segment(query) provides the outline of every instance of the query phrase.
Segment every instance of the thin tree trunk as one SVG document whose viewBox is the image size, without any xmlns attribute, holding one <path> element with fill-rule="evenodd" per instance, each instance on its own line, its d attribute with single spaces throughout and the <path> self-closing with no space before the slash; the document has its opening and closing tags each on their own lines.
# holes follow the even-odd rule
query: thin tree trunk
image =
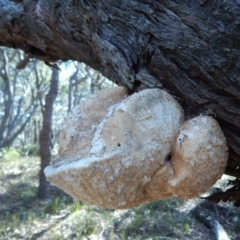
<svg viewBox="0 0 240 240">
<path fill-rule="evenodd" d="M 78 71 L 78 70 L 77 66 L 76 69 L 74 73 L 70 76 L 69 81 L 68 96 L 68 112 L 70 112 L 72 108 L 72 93 L 73 85 L 76 84 Z"/>
<path fill-rule="evenodd" d="M 37 134 L 37 122 L 35 118 L 33 121 L 33 131 L 32 144 L 37 144 L 38 139 Z"/>
<path fill-rule="evenodd" d="M 49 195 L 49 190 L 50 184 L 46 180 L 46 178 L 43 171 L 44 171 L 45 167 L 48 166 L 51 160 L 51 148 L 53 147 L 52 140 L 52 121 L 53 105 L 55 100 L 57 96 L 58 88 L 59 77 L 58 70 L 54 68 L 52 70 L 52 74 L 49 92 L 47 94 L 45 98 L 45 103 L 43 111 L 43 123 L 42 128 L 40 132 L 39 142 L 40 148 L 40 155 L 41 161 L 39 179 L 39 185 L 38 192 L 37 194 L 38 198 L 43 199 L 47 198 Z"/>
</svg>

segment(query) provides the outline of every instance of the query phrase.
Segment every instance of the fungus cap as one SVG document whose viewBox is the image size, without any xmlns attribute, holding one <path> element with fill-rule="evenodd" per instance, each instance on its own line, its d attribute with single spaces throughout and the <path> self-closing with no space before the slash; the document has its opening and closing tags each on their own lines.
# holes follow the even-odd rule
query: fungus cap
<svg viewBox="0 0 240 240">
<path fill-rule="evenodd" d="M 68 118 L 61 137 L 59 155 L 53 164 L 45 169 L 45 174 L 48 180 L 70 194 L 76 199 L 82 200 L 88 203 L 107 208 L 116 208 L 120 209 L 134 207 L 143 203 L 172 196 L 172 193 L 167 193 L 167 182 L 169 178 L 167 171 L 162 171 L 163 176 L 162 181 L 151 181 L 151 179 L 166 163 L 166 159 L 171 151 L 172 145 L 176 134 L 183 120 L 183 113 L 181 107 L 167 92 L 157 89 L 148 89 L 124 98 L 126 91 L 115 89 L 108 90 L 112 93 L 106 92 L 100 92 L 91 99 L 86 101 L 72 111 Z M 115 98 L 115 91 L 121 92 L 119 97 Z M 94 106 L 97 102 L 105 102 L 102 105 Z M 155 189 L 158 191 L 157 195 L 150 192 Z M 115 100 L 111 100 L 112 96 Z"/>
<path fill-rule="evenodd" d="M 186 199 L 197 197 L 208 190 L 223 174 L 227 163 L 228 155 L 228 149 L 226 140 L 220 127 L 216 120 L 208 116 L 200 116 L 184 122 L 180 129 L 173 146 L 172 156 L 171 160 L 174 172 L 174 177 L 169 180 L 169 191 L 178 196 L 179 198 Z"/>
<path fill-rule="evenodd" d="M 60 133 L 59 146 L 58 157 L 53 163 L 54 166 L 61 165 L 61 160 L 63 160 L 65 164 L 69 162 L 74 161 L 77 159 L 83 159 L 87 157 L 89 153 L 91 146 L 91 141 L 98 127 L 98 126 L 105 117 L 110 106 L 112 106 L 127 97 L 127 89 L 122 87 L 114 87 L 110 90 L 108 89 L 97 92 L 86 99 L 83 104 L 78 105 L 69 113 Z"/>
</svg>

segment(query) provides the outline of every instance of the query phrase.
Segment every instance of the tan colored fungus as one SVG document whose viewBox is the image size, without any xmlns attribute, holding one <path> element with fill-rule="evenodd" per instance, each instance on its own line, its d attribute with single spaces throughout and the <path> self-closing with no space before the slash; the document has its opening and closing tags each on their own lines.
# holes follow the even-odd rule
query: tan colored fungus
<svg viewBox="0 0 240 240">
<path fill-rule="evenodd" d="M 123 100 L 127 96 L 127 92 L 126 88 L 120 87 L 114 87 L 114 88 L 103 90 L 92 95 L 82 104 L 76 106 L 69 114 L 61 131 L 59 143 L 60 146 L 58 154 L 58 158 L 54 161 L 53 165 L 55 166 L 61 164 L 61 160 L 63 160 L 65 164 L 73 160 L 79 159 L 83 159 L 87 157 L 91 148 L 91 142 L 94 135 L 98 127 L 101 122 L 105 117 L 110 108 L 110 107 Z"/>
<path fill-rule="evenodd" d="M 185 122 L 181 127 L 174 143 L 171 161 L 174 169 L 175 175 L 169 182 L 169 191 L 178 196 L 179 198 L 186 199 L 197 197 L 208 190 L 222 175 L 225 169 L 228 157 L 228 149 L 225 137 L 217 121 L 208 116 L 199 116 Z"/>
<path fill-rule="evenodd" d="M 134 207 L 146 202 L 150 202 L 159 199 L 165 199 L 176 195 L 183 199 L 196 197 L 203 193 L 217 181 L 224 172 L 228 157 L 226 140 L 218 124 L 212 117 L 202 116 L 194 118 L 183 123 L 184 116 L 181 106 L 167 92 L 157 89 L 148 89 L 126 97 L 127 91 L 121 87 L 111 88 L 97 93 L 75 108 L 69 115 L 60 137 L 60 147 L 57 159 L 45 169 L 45 175 L 50 182 L 66 191 L 76 199 L 105 208 L 114 208 L 121 209 Z"/>
<path fill-rule="evenodd" d="M 107 208 L 128 208 L 140 205 L 142 203 L 152 201 L 161 198 L 171 197 L 171 193 L 166 195 L 168 177 L 163 177 L 161 184 L 158 180 L 158 186 L 155 186 L 158 190 L 158 197 L 149 194 L 146 188 L 146 184 L 150 181 L 153 175 L 166 164 L 166 160 L 171 150 L 173 142 L 180 125 L 183 121 L 183 114 L 180 106 L 167 92 L 157 89 L 148 89 L 132 95 L 124 99 L 120 97 L 118 103 L 114 101 L 110 104 L 105 104 L 103 111 L 101 106 L 93 106 L 98 102 L 102 102 L 109 101 L 110 96 L 106 96 L 106 92 L 101 92 L 96 96 L 91 99 L 86 101 L 74 110 L 68 118 L 61 137 L 59 155 L 56 161 L 50 166 L 45 169 L 45 173 L 48 180 L 70 194 L 76 199 Z M 154 181 L 149 188 L 154 187 Z"/>
</svg>

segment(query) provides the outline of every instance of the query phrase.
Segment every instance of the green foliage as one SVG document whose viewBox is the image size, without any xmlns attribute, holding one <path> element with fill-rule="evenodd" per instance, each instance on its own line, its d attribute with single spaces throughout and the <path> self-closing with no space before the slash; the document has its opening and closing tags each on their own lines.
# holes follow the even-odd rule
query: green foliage
<svg viewBox="0 0 240 240">
<path fill-rule="evenodd" d="M 59 197 L 54 198 L 52 201 L 51 201 L 49 205 L 47 205 L 44 211 L 46 214 L 56 215 L 58 211 L 59 205 Z"/>
<path fill-rule="evenodd" d="M 39 154 L 39 145 L 37 144 L 28 144 L 24 145 L 21 149 L 21 156 L 38 156 Z"/>
<path fill-rule="evenodd" d="M 81 209 L 83 204 L 80 202 L 78 201 L 74 203 L 71 209 L 72 214 L 73 213 L 79 211 L 81 210 L 79 209 Z"/>
<path fill-rule="evenodd" d="M 0 159 L 4 160 L 5 161 L 13 161 L 17 160 L 20 156 L 19 150 L 18 149 L 13 147 L 8 147 L 10 148 L 2 148 L 0 151 Z"/>
<path fill-rule="evenodd" d="M 184 232 L 188 234 L 190 231 L 190 227 L 189 223 L 185 222 L 183 227 L 184 231 Z"/>
</svg>

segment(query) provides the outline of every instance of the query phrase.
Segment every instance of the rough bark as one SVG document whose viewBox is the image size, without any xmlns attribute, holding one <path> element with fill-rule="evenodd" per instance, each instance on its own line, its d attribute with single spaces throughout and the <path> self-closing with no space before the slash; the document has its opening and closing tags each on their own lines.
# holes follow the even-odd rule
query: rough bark
<svg viewBox="0 0 240 240">
<path fill-rule="evenodd" d="M 66 60 L 70 59 L 81 61 L 100 71 L 107 77 L 120 85 L 126 86 L 132 91 L 137 91 L 141 89 L 157 87 L 165 89 L 173 95 L 184 107 L 186 118 L 202 114 L 212 115 L 217 119 L 223 130 L 228 142 L 230 154 L 226 173 L 240 178 L 240 44 L 240 2 L 236 0 L 198 0 L 194 1 L 180 0 L 163 0 L 159 1 L 141 0 L 130 1 L 126 0 L 109 1 L 59 0 L 35 0 L 16 3 L 5 0 L 0 0 L 0 45 L 23 49 L 29 56 L 47 61 Z"/>
<path fill-rule="evenodd" d="M 49 195 L 49 188 L 50 184 L 46 179 L 44 172 L 43 172 L 46 167 L 50 164 L 51 158 L 51 148 L 53 147 L 52 140 L 52 121 L 53 105 L 56 98 L 57 97 L 58 87 L 59 78 L 57 69 L 53 68 L 52 73 L 51 81 L 49 91 L 46 96 L 45 99 L 45 103 L 43 111 L 43 123 L 42 128 L 40 132 L 39 142 L 40 150 L 40 157 L 41 161 L 39 179 L 39 186 L 37 195 L 40 199 L 44 199 L 48 197 Z"/>
</svg>

